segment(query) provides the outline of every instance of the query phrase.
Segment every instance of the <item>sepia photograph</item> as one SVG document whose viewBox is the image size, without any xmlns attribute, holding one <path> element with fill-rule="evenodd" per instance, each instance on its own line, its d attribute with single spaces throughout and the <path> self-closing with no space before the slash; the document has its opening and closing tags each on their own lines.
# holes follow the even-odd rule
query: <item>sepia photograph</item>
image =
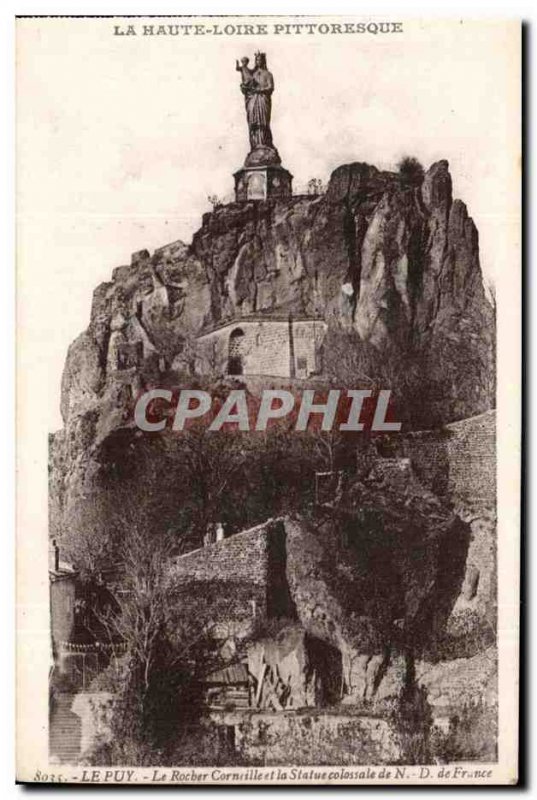
<svg viewBox="0 0 537 800">
<path fill-rule="evenodd" d="M 521 25 L 517 21 L 324 16 L 112 17 L 19 17 L 17 21 L 17 238 L 19 430 L 18 593 L 25 612 L 18 618 L 18 778 L 24 782 L 181 785 L 513 784 L 517 781 L 520 488 L 520 137 Z"/>
</svg>

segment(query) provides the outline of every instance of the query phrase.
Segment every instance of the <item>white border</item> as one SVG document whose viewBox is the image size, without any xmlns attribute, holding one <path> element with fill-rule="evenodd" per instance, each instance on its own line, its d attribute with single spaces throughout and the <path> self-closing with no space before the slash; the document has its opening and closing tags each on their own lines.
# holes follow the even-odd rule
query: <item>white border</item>
<svg viewBox="0 0 537 800">
<path fill-rule="evenodd" d="M 2 420 L 11 422 L 14 418 L 14 333 L 15 323 L 14 300 L 14 213 L 13 209 L 14 187 L 14 109 L 13 78 L 14 48 L 13 43 L 14 15 L 49 14 L 77 15 L 142 14 L 149 12 L 148 3 L 117 1 L 111 5 L 102 1 L 93 3 L 61 2 L 14 2 L 7 0 L 0 11 L 0 57 L 2 65 L 3 101 L 2 149 L 4 156 L 2 187 L 1 240 L 5 245 L 2 276 L 3 284 L 0 294 L 0 312 L 3 328 L 0 343 L 2 358 L 2 375 L 9 377 L 4 383 L 1 401 Z M 500 16 L 535 21 L 534 4 L 529 2 L 482 0 L 467 0 L 463 2 L 382 3 L 362 2 L 358 8 L 355 2 L 332 0 L 327 10 L 327 3 L 274 0 L 252 8 L 252 2 L 236 1 L 232 3 L 213 2 L 179 2 L 158 2 L 158 13 L 163 14 L 257 13 L 262 14 L 324 13 L 341 14 L 369 13 L 373 15 L 396 13 L 398 18 L 421 15 L 429 17 L 451 17 L 460 14 L 467 18 Z M 14 620 L 12 607 L 7 599 L 14 596 L 13 544 L 14 494 L 13 468 L 14 458 L 13 425 L 8 424 L 2 439 L 2 471 L 1 475 L 3 519 L 9 522 L 1 527 L 10 535 L 10 547 L 4 549 L 2 561 L 4 572 L 2 586 L 5 615 L 3 630 L 5 640 L 14 641 Z M 4 713 L 2 729 L 2 788 L 11 794 L 14 790 L 13 723 L 13 649 L 9 647 L 8 656 L 3 648 L 1 682 L 5 692 L 8 724 Z M 528 277 L 528 310 L 530 341 L 535 344 L 531 309 L 535 309 L 536 281 Z M 532 556 L 528 569 L 529 576 L 537 558 L 531 544 L 532 514 L 527 520 L 528 528 L 526 551 Z M 528 411 L 534 395 L 535 375 L 534 369 L 529 384 Z M 535 694 L 530 690 L 527 700 L 531 699 L 531 720 L 536 718 Z M 535 496 L 537 480 L 532 476 L 527 497 Z M 533 611 L 534 596 L 528 579 L 527 599 L 532 601 L 528 614 Z M 526 268 L 529 276 L 534 272 L 529 250 Z M 532 676 L 533 647 L 527 669 L 529 682 Z M 534 451 L 537 435 L 533 432 L 527 444 Z M 528 760 L 531 765 L 537 753 L 537 746 L 533 745 Z M 534 182 L 534 175 L 528 177 L 528 202 Z M 528 237 L 533 221 L 533 211 L 528 218 Z M 531 108 L 535 101 L 533 85 L 529 99 Z M 532 72 L 533 58 L 530 52 L 528 73 Z M 532 134 L 527 144 L 531 148 L 534 139 Z M 462 797 L 471 790 L 458 790 Z"/>
</svg>

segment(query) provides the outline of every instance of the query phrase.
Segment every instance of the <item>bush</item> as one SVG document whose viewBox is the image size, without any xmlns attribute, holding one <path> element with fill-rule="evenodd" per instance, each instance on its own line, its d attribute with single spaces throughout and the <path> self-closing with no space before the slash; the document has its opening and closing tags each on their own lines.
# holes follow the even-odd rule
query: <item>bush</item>
<svg viewBox="0 0 537 800">
<path fill-rule="evenodd" d="M 480 699 L 475 702 L 466 704 L 456 713 L 451 717 L 448 734 L 444 733 L 437 728 L 433 729 L 431 740 L 431 755 L 437 762 L 444 763 L 470 760 L 485 763 L 495 762 L 497 758 L 498 710 L 496 705 L 487 705 Z"/>
<path fill-rule="evenodd" d="M 404 183 L 411 185 L 418 186 L 423 182 L 425 172 L 423 167 L 416 157 L 406 156 L 399 162 L 398 167 L 400 176 Z"/>
<path fill-rule="evenodd" d="M 213 209 L 213 211 L 215 211 L 223 206 L 224 204 L 222 199 L 216 195 L 209 195 L 208 198 L 207 198 Z"/>
<path fill-rule="evenodd" d="M 320 195 L 324 193 L 325 189 L 324 184 L 322 180 L 318 178 L 312 178 L 308 181 L 307 186 L 308 194 L 313 195 Z"/>
</svg>

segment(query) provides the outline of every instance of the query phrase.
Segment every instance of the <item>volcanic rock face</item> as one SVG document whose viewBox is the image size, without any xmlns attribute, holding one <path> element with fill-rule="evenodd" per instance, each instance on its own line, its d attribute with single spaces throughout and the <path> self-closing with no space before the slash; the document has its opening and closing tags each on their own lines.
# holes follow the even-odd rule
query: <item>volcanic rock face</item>
<svg viewBox="0 0 537 800">
<path fill-rule="evenodd" d="M 272 313 L 323 316 L 330 330 L 354 335 L 356 343 L 402 353 L 427 352 L 449 379 L 461 416 L 469 416 L 493 406 L 494 376 L 494 316 L 483 289 L 477 231 L 462 202 L 452 198 L 452 184 L 447 162 L 439 161 L 427 171 L 420 185 L 361 162 L 336 168 L 324 195 L 230 204 L 206 214 L 189 247 L 179 241 L 160 248 L 152 255 L 145 251 L 134 254 L 130 265 L 115 268 L 111 281 L 96 287 L 88 328 L 70 346 L 63 376 L 61 408 L 65 427 L 51 439 L 51 526 L 55 534 L 69 526 L 71 512 L 100 467 L 97 450 L 129 425 L 129 402 L 145 387 L 173 382 L 179 374 L 191 374 L 196 364 L 196 336 L 202 329 L 243 315 Z M 439 400 L 440 421 L 448 422 L 454 408 Z"/>
<path fill-rule="evenodd" d="M 477 231 L 462 202 L 453 199 L 447 161 L 439 161 L 428 170 L 420 187 L 406 182 L 403 177 L 359 162 L 335 169 L 324 196 L 300 196 L 281 201 L 234 203 L 207 213 L 190 246 L 178 241 L 158 249 L 152 256 L 145 250 L 133 255 L 131 265 L 115 268 L 111 280 L 95 289 L 89 327 L 70 346 L 63 375 L 61 408 L 66 430 L 55 435 L 56 461 L 63 460 L 69 474 L 78 460 L 87 460 L 92 446 L 124 423 L 129 400 L 147 385 L 162 384 L 165 377 L 194 369 L 197 335 L 201 329 L 239 315 L 285 313 L 323 316 L 331 330 L 353 332 L 357 343 L 395 349 L 403 355 L 411 351 L 428 353 L 431 371 L 438 370 L 456 403 L 436 399 L 435 423 L 476 414 L 494 405 L 493 312 L 484 294 L 479 259 Z M 58 476 L 52 475 L 53 485 L 58 486 Z"/>
<path fill-rule="evenodd" d="M 409 680 L 408 655 L 416 659 L 414 676 L 426 690 L 436 718 L 449 717 L 456 709 L 473 708 L 478 703 L 493 709 L 496 701 L 496 660 L 493 631 L 496 623 L 490 607 L 495 591 L 486 585 L 480 597 L 470 591 L 475 573 L 473 550 L 479 543 L 470 524 L 421 484 L 411 469 L 408 459 L 381 459 L 348 486 L 339 503 L 317 511 L 310 516 L 296 515 L 283 519 L 286 536 L 286 578 L 296 615 L 294 620 L 282 619 L 280 629 L 272 619 L 271 635 L 264 634 L 248 647 L 249 670 L 260 686 L 258 708 L 282 708 L 347 704 L 380 712 L 388 710 Z M 493 750 L 494 730 L 485 737 Z M 487 573 L 483 568 L 481 578 L 486 581 Z"/>
<path fill-rule="evenodd" d="M 197 333 L 205 327 L 242 315 L 278 312 L 322 316 L 332 328 L 357 332 L 361 341 L 380 347 L 395 345 L 403 351 L 423 347 L 430 351 L 471 347 L 474 355 L 470 390 L 456 373 L 451 376 L 460 394 L 468 394 L 463 417 L 487 409 L 493 404 L 493 314 L 483 289 L 476 228 L 463 203 L 453 198 L 447 161 L 439 161 L 428 170 L 421 186 L 409 185 L 400 176 L 360 163 L 341 166 L 333 173 L 325 195 L 296 197 L 279 201 L 230 204 L 205 215 L 190 247 L 178 242 L 160 248 L 151 257 L 146 250 L 134 255 L 131 265 L 116 268 L 110 282 L 100 285 L 95 291 L 89 328 L 69 348 L 62 389 L 62 412 L 65 422 L 101 403 L 107 392 L 117 396 L 117 358 L 134 342 L 142 350 L 132 362 L 140 385 L 170 368 L 191 368 Z"/>
<path fill-rule="evenodd" d="M 336 168 L 324 196 L 301 196 L 279 201 L 235 203 L 207 213 L 190 246 L 175 241 L 150 255 L 146 250 L 133 255 L 131 264 L 114 269 L 111 281 L 96 287 L 88 328 L 70 345 L 62 381 L 63 430 L 51 436 L 50 461 L 51 534 L 60 535 L 75 527 L 72 520 L 96 486 L 96 476 L 115 474 L 121 456 L 135 451 L 138 432 L 132 429 L 132 399 L 146 387 L 170 385 L 193 373 L 196 363 L 196 337 L 202 329 L 244 315 L 292 314 L 324 317 L 329 331 L 354 338 L 355 345 L 400 353 L 425 353 L 450 382 L 460 417 L 474 415 L 494 405 L 494 314 L 483 290 L 477 231 L 462 202 L 453 198 L 448 163 L 440 160 L 427 171 L 420 186 L 360 162 Z M 405 473 L 400 486 L 394 475 L 387 484 L 373 473 L 346 498 L 352 512 L 350 519 L 338 518 L 337 524 L 287 519 L 287 577 L 305 638 L 286 656 L 290 674 L 308 672 L 302 661 L 313 664 L 312 641 L 340 652 L 343 696 L 373 703 L 396 695 L 406 677 L 402 654 L 410 647 L 422 658 L 417 673 L 439 704 L 449 705 L 464 679 L 466 662 L 486 658 L 494 682 L 493 641 L 481 633 L 494 624 L 492 571 L 482 570 L 483 554 L 494 548 L 494 521 L 454 512 Z M 149 456 L 150 466 L 144 479 L 162 515 L 165 501 L 161 470 L 166 441 Z M 456 406 L 437 400 L 439 421 L 450 422 Z M 166 468 L 169 489 L 179 462 L 170 448 Z M 294 691 L 307 697 L 314 689 L 297 679 Z M 441 668 L 436 659 L 456 659 L 456 669 Z M 481 636 L 475 649 L 464 650 L 463 642 L 476 639 Z"/>
<path fill-rule="evenodd" d="M 464 583 L 471 532 L 470 526 L 417 481 L 406 459 L 395 462 L 381 460 L 361 479 L 350 486 L 340 507 L 334 506 L 326 516 L 309 520 L 297 518 L 286 520 L 288 581 L 299 619 L 309 633 L 335 646 L 342 655 L 344 693 L 354 702 L 376 702 L 397 693 L 406 677 L 401 656 L 407 651 L 418 657 L 435 658 L 441 646 L 449 659 L 455 657 L 456 650 L 453 639 L 445 640 L 447 627 Z"/>
<path fill-rule="evenodd" d="M 447 161 L 439 161 L 427 171 L 420 186 L 402 177 L 359 162 L 336 168 L 324 195 L 231 204 L 207 213 L 190 246 L 177 242 L 164 246 L 151 255 L 145 250 L 134 254 L 130 265 L 115 268 L 110 281 L 95 288 L 89 326 L 70 346 L 63 375 L 61 407 L 65 428 L 51 437 L 51 521 L 54 534 L 70 526 L 70 512 L 100 467 L 96 450 L 132 423 L 132 400 L 143 388 L 176 382 L 180 375 L 191 375 L 196 363 L 196 335 L 204 328 L 242 315 L 284 313 L 323 316 L 330 334 L 352 336 L 353 346 L 396 350 L 396 363 L 410 352 L 426 353 L 426 372 L 439 371 L 443 390 L 448 382 L 451 401 L 435 389 L 435 423 L 476 414 L 493 406 L 494 380 L 493 348 L 495 319 L 484 293 L 479 262 L 477 231 L 462 202 L 453 199 Z M 328 368 L 339 360 L 330 356 L 324 365 Z"/>
</svg>

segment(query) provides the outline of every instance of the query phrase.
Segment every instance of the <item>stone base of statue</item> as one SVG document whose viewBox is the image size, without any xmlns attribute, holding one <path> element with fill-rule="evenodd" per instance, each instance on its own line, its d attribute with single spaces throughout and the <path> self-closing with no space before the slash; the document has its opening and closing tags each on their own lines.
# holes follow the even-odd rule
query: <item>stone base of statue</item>
<svg viewBox="0 0 537 800">
<path fill-rule="evenodd" d="M 235 198 L 237 202 L 252 200 L 266 200 L 270 198 L 284 198 L 292 196 L 292 181 L 293 177 L 290 172 L 281 166 L 281 161 L 277 151 L 274 147 L 260 146 L 250 152 L 245 161 L 244 167 L 234 174 L 235 184 Z"/>
<path fill-rule="evenodd" d="M 260 166 L 241 169 L 234 174 L 235 182 L 235 198 L 237 202 L 252 200 L 266 200 L 270 198 L 286 198 L 292 195 L 292 176 L 290 172 L 281 166 Z"/>
</svg>

